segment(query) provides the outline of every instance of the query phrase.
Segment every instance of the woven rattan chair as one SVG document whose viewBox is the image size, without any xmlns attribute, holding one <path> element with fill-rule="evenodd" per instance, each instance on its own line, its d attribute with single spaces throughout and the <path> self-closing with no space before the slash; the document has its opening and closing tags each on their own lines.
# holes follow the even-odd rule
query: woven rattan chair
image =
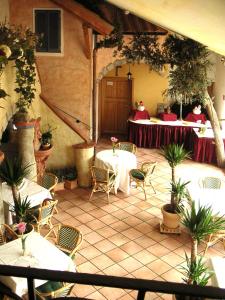
<svg viewBox="0 0 225 300">
<path fill-rule="evenodd" d="M 44 187 L 49 190 L 53 198 L 54 198 L 55 191 L 54 190 L 58 182 L 58 177 L 55 175 L 51 173 L 44 173 L 44 174 L 41 181 L 40 185 Z M 54 212 L 58 213 L 58 210 L 56 206 L 55 205 Z"/>
<path fill-rule="evenodd" d="M 81 245 L 83 238 L 82 233 L 76 228 L 72 226 L 63 224 L 59 224 L 53 227 L 55 228 L 51 231 L 56 230 L 53 232 L 57 234 L 56 235 L 55 246 L 59 248 L 62 251 L 67 254 L 72 258 L 74 258 L 76 253 Z"/>
<path fill-rule="evenodd" d="M 46 237 L 48 236 L 50 232 L 53 227 L 52 222 L 51 224 L 51 219 L 53 215 L 54 210 L 58 202 L 58 200 L 52 200 L 49 204 L 42 206 L 34 210 L 31 209 L 30 212 L 32 214 L 33 218 L 32 224 L 37 232 L 40 232 L 40 228 L 46 225 L 50 226 L 49 227 L 49 231 L 46 235 Z"/>
<path fill-rule="evenodd" d="M 100 168 L 94 166 L 93 165 L 91 169 L 93 184 L 93 186 L 91 194 L 89 200 L 90 201 L 94 192 L 103 192 L 107 193 L 108 203 L 109 201 L 109 194 L 112 189 L 115 188 L 115 184 L 116 174 L 112 170 Z"/>
<path fill-rule="evenodd" d="M 155 194 L 156 192 L 151 182 L 152 177 L 157 163 L 155 162 L 144 162 L 141 166 L 141 168 L 139 169 L 131 169 L 129 173 L 130 177 L 130 184 L 135 181 L 137 189 L 139 187 L 144 191 L 145 199 L 146 200 L 147 200 L 146 189 L 147 187 L 151 186 Z"/>
<path fill-rule="evenodd" d="M 35 288 L 34 292 L 35 290 L 36 299 L 40 299 L 44 300 L 47 299 L 51 299 L 55 298 L 64 297 L 68 296 L 71 292 L 74 285 L 74 283 L 67 283 L 59 282 L 47 281 L 46 283 L 36 288 Z"/>
<path fill-rule="evenodd" d="M 6 224 L 1 224 L 0 227 L 0 245 L 2 245 L 13 240 L 17 239 L 18 237 L 16 233 Z"/>
<path fill-rule="evenodd" d="M 214 189 L 219 189 L 221 188 L 221 184 L 222 182 L 220 178 L 216 177 L 204 177 L 199 180 L 199 185 L 201 188 Z"/>
<path fill-rule="evenodd" d="M 130 142 L 120 142 L 116 144 L 116 147 L 117 149 L 126 151 L 131 152 L 134 154 L 136 154 L 137 150 L 137 146 L 134 144 Z"/>
<path fill-rule="evenodd" d="M 217 233 L 211 234 L 209 235 L 204 242 L 206 244 L 204 252 L 204 256 L 205 255 L 209 247 L 213 246 L 214 245 L 219 242 L 223 242 L 224 247 L 225 249 L 225 230 L 220 230 L 216 232 Z M 224 221 L 225 223 L 225 218 Z"/>
</svg>

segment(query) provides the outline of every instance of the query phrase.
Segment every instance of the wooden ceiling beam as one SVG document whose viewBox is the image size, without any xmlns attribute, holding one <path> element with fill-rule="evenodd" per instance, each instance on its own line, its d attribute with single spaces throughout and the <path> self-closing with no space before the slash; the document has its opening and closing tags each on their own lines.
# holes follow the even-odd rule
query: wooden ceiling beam
<svg viewBox="0 0 225 300">
<path fill-rule="evenodd" d="M 104 20 L 99 16 L 93 12 L 89 10 L 80 4 L 75 1 L 71 0 L 51 0 L 52 2 L 67 11 L 71 13 L 81 20 L 82 22 L 86 24 L 91 28 L 103 35 L 108 35 L 114 28 L 113 26 Z"/>
<path fill-rule="evenodd" d="M 90 41 L 89 30 L 88 30 L 89 28 L 87 24 L 85 23 L 83 23 L 82 28 L 83 26 L 84 42 L 84 50 L 86 58 L 89 59 L 91 58 L 91 45 Z"/>
</svg>

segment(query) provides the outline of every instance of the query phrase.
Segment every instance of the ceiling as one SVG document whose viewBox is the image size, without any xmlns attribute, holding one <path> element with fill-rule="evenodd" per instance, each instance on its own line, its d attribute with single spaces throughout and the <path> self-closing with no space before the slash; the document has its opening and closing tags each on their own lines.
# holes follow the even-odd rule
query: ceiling
<svg viewBox="0 0 225 300">
<path fill-rule="evenodd" d="M 114 26 L 118 24 L 120 25 L 120 27 L 124 34 L 145 33 L 163 35 L 167 34 L 167 30 L 162 28 L 131 13 L 126 14 L 124 10 L 103 0 L 77 0 L 74 2 L 78 2 L 90 10 L 97 14 L 106 21 Z"/>
<path fill-rule="evenodd" d="M 143 19 L 161 27 L 178 33 L 195 40 L 207 46 L 211 50 L 221 55 L 225 55 L 225 0 L 146 0 L 106 0 L 109 2 L 125 10 L 127 10 Z"/>
</svg>

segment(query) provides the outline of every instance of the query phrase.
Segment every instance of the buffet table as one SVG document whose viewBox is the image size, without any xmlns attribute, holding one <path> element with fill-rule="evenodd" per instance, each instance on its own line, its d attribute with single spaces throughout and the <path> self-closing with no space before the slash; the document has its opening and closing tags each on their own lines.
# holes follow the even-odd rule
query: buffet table
<svg viewBox="0 0 225 300">
<path fill-rule="evenodd" d="M 199 128 L 205 125 L 197 123 L 182 121 L 164 121 L 155 118 L 151 118 L 151 120 L 137 120 L 139 121 L 129 120 L 128 123 L 128 137 L 129 141 L 135 144 L 139 147 L 152 148 L 160 148 L 171 143 L 184 144 L 184 146 L 187 150 L 191 150 L 191 143 L 192 129 L 195 127 Z"/>
<path fill-rule="evenodd" d="M 191 142 L 193 146 L 193 160 L 200 162 L 211 163 L 215 163 L 217 162 L 216 157 L 215 144 L 214 139 L 214 135 L 212 129 L 207 129 L 204 134 L 199 133 L 197 129 L 194 128 L 193 131 L 192 141 Z M 225 135 L 223 132 L 223 138 L 225 143 Z"/>
</svg>

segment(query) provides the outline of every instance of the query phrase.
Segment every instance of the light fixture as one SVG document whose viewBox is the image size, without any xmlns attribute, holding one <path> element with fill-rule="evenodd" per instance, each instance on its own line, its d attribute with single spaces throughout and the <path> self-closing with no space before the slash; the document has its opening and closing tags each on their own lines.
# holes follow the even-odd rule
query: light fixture
<svg viewBox="0 0 225 300">
<path fill-rule="evenodd" d="M 130 71 L 130 63 L 129 65 L 129 70 L 127 74 L 128 81 L 129 80 L 133 79 L 132 78 L 132 73 Z"/>
</svg>

